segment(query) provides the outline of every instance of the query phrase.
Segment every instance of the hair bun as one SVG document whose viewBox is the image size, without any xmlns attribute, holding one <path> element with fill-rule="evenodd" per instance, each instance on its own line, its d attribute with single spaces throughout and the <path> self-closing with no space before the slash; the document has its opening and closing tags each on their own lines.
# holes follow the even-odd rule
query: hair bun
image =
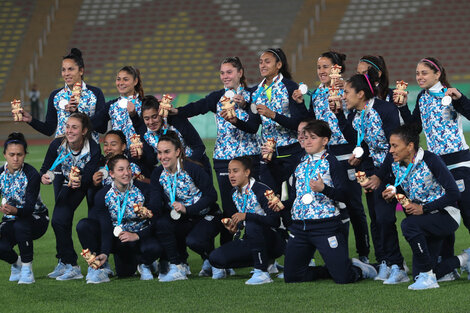
<svg viewBox="0 0 470 313">
<path fill-rule="evenodd" d="M 77 48 L 72 48 L 70 52 L 70 54 L 74 55 L 80 58 L 82 58 L 82 52 Z"/>
<path fill-rule="evenodd" d="M 10 134 L 9 133 L 7 140 L 8 141 L 13 140 L 17 140 L 22 142 L 26 142 L 25 138 L 23 134 L 19 132 L 14 132 Z"/>
</svg>

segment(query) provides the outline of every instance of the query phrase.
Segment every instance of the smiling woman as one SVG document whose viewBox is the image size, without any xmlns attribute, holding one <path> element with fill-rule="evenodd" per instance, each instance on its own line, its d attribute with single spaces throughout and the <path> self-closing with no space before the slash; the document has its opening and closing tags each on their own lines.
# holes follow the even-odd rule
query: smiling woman
<svg viewBox="0 0 470 313">
<path fill-rule="evenodd" d="M 85 67 L 81 51 L 76 48 L 72 48 L 69 54 L 63 57 L 61 71 L 65 83 L 64 87 L 53 91 L 49 96 L 47 113 L 45 122 L 40 121 L 32 117 L 28 112 L 24 112 L 23 121 L 31 125 L 34 129 L 47 136 L 50 136 L 55 133 L 56 138 L 65 134 L 65 125 L 68 118 L 73 112 L 82 112 L 89 116 L 92 116 L 104 107 L 105 101 L 103 93 L 99 88 L 86 84 L 83 80 Z M 93 137 L 96 142 L 98 142 L 98 134 L 94 132 Z"/>
</svg>

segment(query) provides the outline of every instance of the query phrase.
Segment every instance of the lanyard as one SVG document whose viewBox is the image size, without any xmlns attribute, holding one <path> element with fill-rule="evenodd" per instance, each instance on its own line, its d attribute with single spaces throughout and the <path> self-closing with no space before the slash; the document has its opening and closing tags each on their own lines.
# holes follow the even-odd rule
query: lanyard
<svg viewBox="0 0 470 313">
<path fill-rule="evenodd" d="M 311 168 L 310 158 L 308 161 L 306 173 L 305 178 L 305 184 L 307 187 L 307 193 L 311 193 L 311 188 L 309 184 L 310 178 L 310 166 Z M 320 165 L 322 160 L 326 158 L 327 154 L 327 152 L 325 151 L 319 160 L 316 161 L 313 169 L 311 173 L 315 173 Z"/>
<path fill-rule="evenodd" d="M 437 92 L 431 92 L 429 89 L 428 91 L 430 95 L 435 97 L 442 98 L 444 97 L 447 90 L 446 86 L 445 88 L 444 86 L 443 91 Z"/>
<path fill-rule="evenodd" d="M 175 202 L 176 198 L 177 180 L 177 176 L 178 172 L 177 172 L 174 174 L 169 176 L 170 183 L 169 188 L 170 201 L 171 205 Z"/>
<path fill-rule="evenodd" d="M 360 129 L 357 134 L 357 142 L 356 146 L 359 147 L 360 147 L 363 140 L 365 136 L 365 114 L 368 105 L 366 103 L 366 105 L 362 111 L 361 110 L 360 125 Z"/>
<path fill-rule="evenodd" d="M 248 208 L 246 208 L 249 192 L 250 182 L 248 182 L 248 184 L 244 194 L 243 195 L 242 213 L 246 213 L 246 209 Z"/>
<path fill-rule="evenodd" d="M 411 163 L 408 165 L 406 170 L 402 176 L 400 178 L 397 174 L 394 185 L 395 187 L 399 186 L 414 168 L 417 165 L 416 159 L 417 154 L 416 154 L 413 159 Z"/>
<path fill-rule="evenodd" d="M 128 200 L 129 192 L 129 186 L 126 192 L 123 200 L 124 201 L 119 203 L 119 207 L 117 211 L 117 222 L 118 226 L 121 225 L 122 221 L 126 208 Z"/>
<path fill-rule="evenodd" d="M 72 151 L 71 151 L 66 155 L 64 156 L 62 153 L 59 155 L 53 163 L 50 169 L 48 170 L 52 171 L 59 165 L 68 157 L 72 154 Z"/>
<path fill-rule="evenodd" d="M 272 87 L 277 81 L 279 77 L 279 75 L 278 75 L 269 86 L 264 89 L 262 88 L 264 87 L 259 88 L 257 93 L 255 95 L 253 99 L 252 98 L 252 103 L 256 103 L 256 101 L 262 93 L 264 93 Z"/>
</svg>

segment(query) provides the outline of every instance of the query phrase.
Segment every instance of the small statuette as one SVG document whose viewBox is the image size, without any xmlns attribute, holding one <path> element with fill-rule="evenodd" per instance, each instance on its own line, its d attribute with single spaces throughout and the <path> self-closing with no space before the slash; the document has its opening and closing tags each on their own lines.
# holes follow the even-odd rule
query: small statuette
<svg viewBox="0 0 470 313">
<path fill-rule="evenodd" d="M 299 89 L 302 95 L 305 95 L 308 91 L 308 86 L 306 84 L 302 83 L 300 84 L 298 89 Z"/>
<path fill-rule="evenodd" d="M 396 193 L 396 187 L 394 185 L 391 185 L 387 186 L 386 190 L 389 190 L 394 196 Z"/>
<path fill-rule="evenodd" d="M 171 101 L 173 100 L 173 97 L 167 94 L 164 94 L 160 103 L 159 108 L 158 115 L 164 118 L 167 118 L 170 110 L 172 107 Z"/>
<path fill-rule="evenodd" d="M 398 202 L 403 206 L 405 206 L 411 203 L 410 199 L 408 199 L 405 195 L 401 194 L 396 194 L 395 196 Z"/>
<path fill-rule="evenodd" d="M 172 209 L 170 213 L 170 215 L 173 220 L 177 220 L 180 219 L 181 215 L 182 214 L 178 212 L 174 209 Z"/>
<path fill-rule="evenodd" d="M 407 90 L 408 83 L 407 83 L 402 80 L 400 81 L 396 81 L 396 88 L 393 92 L 395 96 L 396 94 L 396 103 L 400 105 L 406 104 L 404 102 L 404 99 L 407 93 L 406 88 Z"/>
<path fill-rule="evenodd" d="M 368 182 L 369 180 L 369 179 L 366 175 L 366 173 L 362 171 L 359 171 L 355 173 L 356 178 L 358 183 L 362 186 Z"/>
<path fill-rule="evenodd" d="M 80 101 L 82 89 L 82 85 L 81 82 L 77 82 L 73 85 L 72 94 L 72 98 L 73 96 L 78 104 Z"/>
<path fill-rule="evenodd" d="M 107 179 L 109 175 L 108 170 L 105 169 L 107 168 L 102 167 L 104 168 L 100 168 L 98 172 L 102 173 L 103 175 L 103 180 Z"/>
<path fill-rule="evenodd" d="M 311 193 L 306 193 L 308 194 L 303 195 L 301 199 L 303 203 L 307 205 L 313 202 L 313 197 Z"/>
<path fill-rule="evenodd" d="M 231 223 L 231 219 L 229 218 L 222 218 L 221 221 L 224 225 L 229 225 Z"/>
<path fill-rule="evenodd" d="M 236 117 L 235 106 L 235 104 L 233 100 L 231 100 L 231 98 L 224 96 L 220 99 L 220 103 L 222 104 L 222 110 L 226 111 L 227 113 L 227 117 L 230 118 Z"/>
<path fill-rule="evenodd" d="M 359 158 L 363 156 L 364 152 L 364 149 L 362 147 L 358 146 L 359 147 L 355 147 L 353 151 L 353 154 L 355 158 Z"/>
<path fill-rule="evenodd" d="M 78 167 L 74 166 L 72 166 L 69 175 L 69 181 L 68 186 L 70 187 L 72 186 L 72 182 L 80 182 L 81 179 L 80 174 L 80 170 Z"/>
<path fill-rule="evenodd" d="M 113 231 L 113 235 L 116 237 L 119 237 L 120 233 L 122 233 L 123 230 L 121 226 L 115 226 Z"/>
<path fill-rule="evenodd" d="M 133 206 L 134 211 L 140 219 L 149 219 L 153 217 L 153 212 L 149 210 L 141 204 L 134 203 Z"/>
<path fill-rule="evenodd" d="M 135 149 L 137 156 L 137 157 L 142 156 L 143 148 L 143 144 L 140 139 L 140 135 L 134 134 L 130 137 L 131 144 L 130 145 L 131 150 L 132 149 Z"/>
<path fill-rule="evenodd" d="M 49 177 L 52 183 L 54 181 L 55 177 L 55 175 L 53 171 L 48 170 L 46 173 Z"/>
<path fill-rule="evenodd" d="M 444 96 L 441 101 L 443 106 L 450 106 L 452 102 L 452 98 L 451 97 L 447 95 L 448 96 Z"/>
<path fill-rule="evenodd" d="M 270 162 L 272 160 L 273 154 L 275 150 L 276 144 L 276 140 L 272 138 L 268 138 L 266 142 L 264 143 L 264 147 L 269 150 L 269 152 L 264 154 L 262 154 L 262 160 L 266 162 Z"/>
<path fill-rule="evenodd" d="M 231 90 L 227 90 L 224 95 L 226 97 L 230 99 L 232 99 L 235 95 L 234 91 L 230 89 Z"/>
<path fill-rule="evenodd" d="M 59 102 L 59 107 L 61 110 L 65 110 L 65 107 L 68 103 L 69 102 L 65 99 L 61 99 Z"/>
<path fill-rule="evenodd" d="M 15 122 L 18 121 L 22 121 L 23 119 L 23 109 L 21 105 L 21 100 L 13 99 L 15 100 L 11 101 L 11 111 Z"/>
<path fill-rule="evenodd" d="M 128 105 L 128 100 L 124 98 L 120 99 L 118 102 L 118 106 L 121 108 L 126 109 Z"/>
<path fill-rule="evenodd" d="M 96 254 L 91 252 L 88 248 L 82 250 L 81 254 L 88 264 L 88 265 L 94 269 L 98 269 L 100 267 L 100 263 L 97 259 L 96 261 Z"/>
</svg>

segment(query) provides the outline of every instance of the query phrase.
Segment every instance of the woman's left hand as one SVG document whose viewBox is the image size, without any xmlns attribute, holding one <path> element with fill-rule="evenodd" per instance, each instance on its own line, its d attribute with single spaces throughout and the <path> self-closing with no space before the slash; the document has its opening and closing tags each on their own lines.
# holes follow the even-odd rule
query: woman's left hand
<svg viewBox="0 0 470 313">
<path fill-rule="evenodd" d="M 235 213 L 231 218 L 233 223 L 236 225 L 240 222 L 245 220 L 246 218 L 246 213 Z"/>
<path fill-rule="evenodd" d="M 237 118 L 236 116 L 231 118 L 228 118 L 228 114 L 227 110 L 224 110 L 220 111 L 220 116 L 232 124 L 235 124 L 237 122 Z"/>
<path fill-rule="evenodd" d="M 462 96 L 462 94 L 455 88 L 448 88 L 448 89 L 445 94 L 446 96 L 450 96 L 452 99 L 453 100 L 457 100 L 461 98 Z"/>
<path fill-rule="evenodd" d="M 0 210 L 5 214 L 8 215 L 16 215 L 18 211 L 19 210 L 15 207 L 10 205 L 11 204 L 5 203 L 1 208 Z"/>
<path fill-rule="evenodd" d="M 122 242 L 131 242 L 136 241 L 140 239 L 138 235 L 138 234 L 130 232 L 124 231 L 119 234 L 119 238 L 121 241 Z"/>
<path fill-rule="evenodd" d="M 270 109 L 265 105 L 257 105 L 256 107 L 257 111 L 259 114 L 271 119 L 274 119 L 276 115 L 276 113 Z"/>
<path fill-rule="evenodd" d="M 135 116 L 137 112 L 136 113 L 135 105 L 132 101 L 128 101 L 127 106 L 127 110 L 130 116 Z"/>
<path fill-rule="evenodd" d="M 320 175 L 321 174 L 318 174 L 317 179 L 313 179 L 313 178 L 310 180 L 309 185 L 312 191 L 317 192 L 321 192 L 324 190 L 325 186 L 323 181 Z"/>
<path fill-rule="evenodd" d="M 405 211 L 407 214 L 414 215 L 421 215 L 424 213 L 423 208 L 423 206 L 412 202 L 405 206 L 404 207 Z"/>
<path fill-rule="evenodd" d="M 175 210 L 176 211 L 183 214 L 186 214 L 186 208 L 182 203 L 178 202 L 175 201 L 172 206 Z"/>
<path fill-rule="evenodd" d="M 245 108 L 246 104 L 247 104 L 243 96 L 239 94 L 237 94 L 233 97 L 233 101 L 241 108 Z"/>
<path fill-rule="evenodd" d="M 82 176 L 80 176 L 78 180 L 72 180 L 71 183 L 71 188 L 73 189 L 77 189 L 81 187 L 81 180 Z"/>
</svg>

